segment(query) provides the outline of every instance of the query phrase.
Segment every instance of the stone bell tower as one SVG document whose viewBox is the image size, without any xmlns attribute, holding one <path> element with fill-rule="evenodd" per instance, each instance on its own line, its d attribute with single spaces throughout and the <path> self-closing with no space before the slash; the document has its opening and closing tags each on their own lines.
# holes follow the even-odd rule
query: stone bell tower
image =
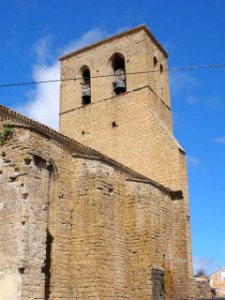
<svg viewBox="0 0 225 300">
<path fill-rule="evenodd" d="M 174 164 L 174 156 L 180 156 L 176 148 L 180 148 L 172 133 L 172 121 L 170 103 L 167 66 L 167 53 L 144 24 L 130 30 L 106 39 L 61 57 L 61 74 L 60 131 L 65 134 L 91 147 L 154 180 L 172 188 L 176 185 L 174 177 L 179 171 L 179 167 Z M 74 80 L 66 80 L 74 77 Z"/>
<path fill-rule="evenodd" d="M 64 134 L 81 142 L 116 160 L 122 164 L 150 178 L 156 182 L 173 190 L 181 190 L 183 194 L 183 201 L 173 201 L 173 227 L 170 229 L 176 233 L 177 239 L 174 244 L 173 254 L 177 259 L 177 264 L 173 266 L 177 273 L 186 278 L 192 278 L 192 264 L 189 216 L 189 207 L 185 152 L 174 137 L 172 129 L 172 119 L 169 90 L 167 66 L 167 53 L 145 25 L 139 26 L 73 52 L 61 57 L 61 77 L 60 122 L 60 131 Z M 191 280 L 184 282 L 182 287 L 191 290 L 187 286 Z"/>
</svg>

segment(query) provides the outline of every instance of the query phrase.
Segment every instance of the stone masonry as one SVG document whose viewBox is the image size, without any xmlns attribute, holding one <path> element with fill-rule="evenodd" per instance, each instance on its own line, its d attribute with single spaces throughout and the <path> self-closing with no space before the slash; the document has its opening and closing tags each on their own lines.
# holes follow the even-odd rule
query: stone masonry
<svg viewBox="0 0 225 300">
<path fill-rule="evenodd" d="M 62 81 L 61 85 L 60 128 L 61 132 L 99 151 L 144 175 L 173 190 L 183 190 L 183 200 L 173 203 L 174 209 L 172 231 L 178 232 L 174 254 L 177 258 L 176 267 L 180 278 L 180 273 L 186 278 L 192 278 L 192 260 L 191 256 L 190 219 L 185 153 L 173 135 L 172 128 L 172 118 L 169 91 L 167 65 L 167 53 L 150 32 L 145 24 L 66 55 L 61 58 L 61 75 Z M 117 52 L 123 57 L 126 76 L 126 91 L 117 95 L 113 88 L 114 73 L 111 57 Z M 87 105 L 82 105 L 81 96 L 82 90 L 81 85 L 82 69 L 85 65 L 90 69 L 91 81 L 91 103 Z M 74 81 L 65 81 L 69 78 L 78 78 Z M 106 75 L 101 78 L 97 75 Z"/>
<path fill-rule="evenodd" d="M 194 282 L 192 276 L 192 268 L 187 179 L 184 151 L 173 136 L 166 61 L 167 54 L 146 27 L 143 25 L 60 58 L 62 65 L 60 133 L 0 105 L 0 182 L 1 186 L 0 205 L 0 300 L 51 299 L 110 299 L 157 300 L 164 299 L 166 294 L 172 297 L 189 297 L 194 295 Z M 93 77 L 98 74 L 112 74 L 110 58 L 115 52 L 122 52 L 125 58 L 126 73 L 140 72 L 159 67 L 159 72 L 126 75 L 126 91 L 118 95 L 113 94 L 112 76 L 91 79 L 91 102 L 85 106 L 81 101 L 82 93 L 80 81 L 65 81 L 66 78 L 80 78 L 83 65 L 88 66 Z M 113 121 L 117 125 L 112 127 Z"/>
</svg>

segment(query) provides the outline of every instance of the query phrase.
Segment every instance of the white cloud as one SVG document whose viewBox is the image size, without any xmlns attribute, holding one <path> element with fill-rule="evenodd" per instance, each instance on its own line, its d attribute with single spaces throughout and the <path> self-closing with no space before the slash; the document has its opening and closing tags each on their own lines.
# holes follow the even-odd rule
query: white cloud
<svg viewBox="0 0 225 300">
<path fill-rule="evenodd" d="M 194 276 L 198 271 L 203 271 L 207 274 L 205 275 L 209 275 L 214 272 L 219 268 L 213 258 L 205 257 L 193 256 L 193 272 Z"/>
<path fill-rule="evenodd" d="M 212 98 L 206 99 L 205 102 L 207 105 L 213 108 L 217 108 L 217 107 L 221 106 L 222 102 L 222 100 L 218 98 L 214 97 Z"/>
<path fill-rule="evenodd" d="M 207 98 L 205 99 L 197 97 L 192 95 L 195 87 L 200 85 L 200 83 L 198 79 L 183 71 L 172 71 L 171 70 L 169 80 L 170 78 L 170 84 L 171 92 L 172 96 L 176 96 L 180 94 L 182 92 L 183 96 L 188 103 L 192 105 L 197 104 L 204 105 L 209 107 L 214 108 L 220 107 L 223 103 L 223 102 L 220 98 L 216 97 Z"/>
<path fill-rule="evenodd" d="M 183 72 L 175 71 L 170 71 L 170 83 L 171 93 L 175 95 L 184 90 L 188 90 L 189 92 L 190 87 L 191 87 L 195 86 L 199 84 L 197 79 L 189 74 L 182 71 Z"/>
<path fill-rule="evenodd" d="M 201 104 L 201 105 L 203 104 L 208 106 L 212 108 L 216 108 L 220 106 L 221 106 L 222 102 L 220 98 L 214 97 L 206 99 L 200 99 L 192 96 L 188 96 L 186 99 L 189 104 Z"/>
<path fill-rule="evenodd" d="M 199 102 L 200 101 L 196 98 L 192 96 L 188 96 L 186 99 L 189 104 L 195 104 Z"/>
<path fill-rule="evenodd" d="M 24 107 L 17 108 L 20 112 L 35 120 L 45 124 L 55 129 L 58 129 L 59 102 L 59 90 L 60 82 L 54 83 L 48 83 L 38 84 L 36 88 L 32 91 L 27 94 L 28 100 Z M 33 70 L 33 77 L 35 81 L 45 81 L 55 79 L 59 79 L 60 67 L 58 62 L 54 62 L 53 64 L 49 65 L 36 65 Z"/>
<path fill-rule="evenodd" d="M 200 164 L 200 160 L 196 157 L 195 156 L 187 155 L 187 160 L 188 164 L 194 166 L 198 166 Z"/>
<path fill-rule="evenodd" d="M 85 46 L 96 42 L 102 39 L 109 34 L 103 29 L 99 28 L 94 28 L 96 29 L 91 30 L 84 34 L 78 39 L 70 42 L 69 44 L 59 51 L 60 53 L 61 51 L 60 55 L 70 53 L 68 52 L 74 51 Z"/>
<path fill-rule="evenodd" d="M 27 100 L 23 107 L 16 107 L 15 109 L 35 120 L 45 124 L 57 130 L 59 121 L 59 108 L 60 83 L 47 83 L 39 84 L 32 90 L 26 93 Z M 60 79 L 60 65 L 56 57 L 52 63 L 46 63 L 51 58 L 50 47 L 51 38 L 48 35 L 37 41 L 32 49 L 34 50 L 36 63 L 33 67 L 33 80 L 37 82 L 39 81 L 56 80 Z M 96 28 L 82 35 L 79 39 L 72 41 L 62 49 L 58 49 L 58 54 L 61 55 L 75 50 L 84 46 L 100 40 L 106 36 L 106 31 L 100 28 Z"/>
<path fill-rule="evenodd" d="M 123 26 L 119 28 L 118 28 L 116 32 L 114 33 L 117 34 L 118 34 L 124 31 L 126 31 L 130 29 L 132 27 L 128 26 Z"/>
<path fill-rule="evenodd" d="M 41 64 L 42 64 L 46 63 L 48 59 L 52 58 L 52 55 L 50 50 L 50 46 L 52 39 L 50 35 L 47 35 L 37 40 L 35 44 L 33 46 L 34 60 L 35 58 L 36 63 Z"/>
<path fill-rule="evenodd" d="M 175 44 L 170 42 L 171 41 L 162 41 L 163 48 L 169 53 L 171 54 L 169 55 L 172 55 L 176 49 L 176 45 Z"/>
<path fill-rule="evenodd" d="M 218 137 L 212 140 L 212 142 L 219 144 L 221 144 L 225 145 L 225 136 L 223 137 Z"/>
</svg>

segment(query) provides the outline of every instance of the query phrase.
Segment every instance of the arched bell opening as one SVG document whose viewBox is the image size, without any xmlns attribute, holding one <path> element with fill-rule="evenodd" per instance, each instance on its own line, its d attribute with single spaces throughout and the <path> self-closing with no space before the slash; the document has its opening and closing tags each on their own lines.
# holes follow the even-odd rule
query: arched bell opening
<svg viewBox="0 0 225 300">
<path fill-rule="evenodd" d="M 82 81 L 81 80 L 82 89 L 82 104 L 85 105 L 90 104 L 91 102 L 91 84 L 90 69 L 86 66 L 81 69 Z"/>
<path fill-rule="evenodd" d="M 114 76 L 113 83 L 113 85 L 114 91 L 116 95 L 126 92 L 126 75 L 125 64 L 125 60 L 123 55 L 119 53 L 116 53 L 111 56 L 110 61 Z"/>
</svg>

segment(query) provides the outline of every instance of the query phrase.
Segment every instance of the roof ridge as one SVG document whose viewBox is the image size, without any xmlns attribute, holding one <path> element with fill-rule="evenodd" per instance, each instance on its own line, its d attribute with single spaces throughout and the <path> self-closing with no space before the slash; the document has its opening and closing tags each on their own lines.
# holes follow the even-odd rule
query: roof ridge
<svg viewBox="0 0 225 300">
<path fill-rule="evenodd" d="M 119 38 L 130 33 L 137 31 L 141 29 L 144 29 L 148 35 L 149 35 L 164 54 L 167 58 L 168 56 L 168 54 L 161 44 L 159 43 L 155 37 L 150 31 L 146 24 L 144 23 L 142 23 L 142 24 L 122 32 L 111 35 L 97 42 L 93 43 L 92 43 L 81 48 L 68 53 L 64 55 L 59 58 L 60 61 L 79 53 L 102 44 L 108 41 L 112 40 L 116 38 Z"/>
<path fill-rule="evenodd" d="M 217 273 L 223 271 L 221 272 L 225 271 L 225 266 L 223 269 L 223 267 L 219 269 L 218 270 L 213 272 L 214 273 L 209 274 L 208 277 L 209 277 Z"/>
</svg>

